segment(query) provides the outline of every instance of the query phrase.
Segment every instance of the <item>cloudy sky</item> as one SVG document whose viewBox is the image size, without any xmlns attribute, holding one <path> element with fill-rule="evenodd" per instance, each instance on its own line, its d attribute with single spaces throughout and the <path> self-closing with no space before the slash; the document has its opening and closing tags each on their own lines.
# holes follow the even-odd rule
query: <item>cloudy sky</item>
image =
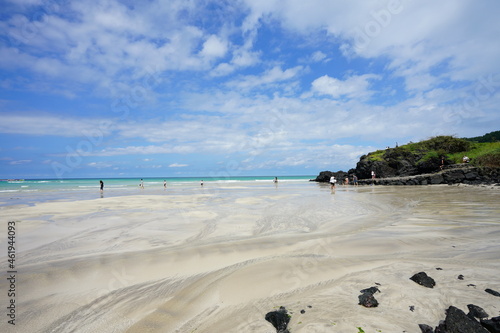
<svg viewBox="0 0 500 333">
<path fill-rule="evenodd" d="M 312 0 L 157 0 L 143 1 L 87 0 L 0 0 L 0 178 L 32 178 L 283 175 L 314 175 L 323 170 L 347 170 L 354 167 L 360 156 L 374 150 L 440 135 L 476 136 L 500 129 L 500 20 L 500 2 L 496 0 L 370 0 L 356 1 Z"/>
</svg>

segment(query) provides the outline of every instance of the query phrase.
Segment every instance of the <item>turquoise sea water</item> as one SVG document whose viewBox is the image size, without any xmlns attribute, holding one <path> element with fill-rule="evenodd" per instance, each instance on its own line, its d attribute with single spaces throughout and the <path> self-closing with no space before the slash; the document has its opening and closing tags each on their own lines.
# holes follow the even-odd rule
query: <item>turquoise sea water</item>
<svg viewBox="0 0 500 333">
<path fill-rule="evenodd" d="M 187 194 L 200 190 L 202 179 L 204 189 L 216 188 L 228 190 L 239 187 L 250 187 L 289 186 L 307 183 L 316 176 L 288 176 L 278 177 L 278 185 L 273 183 L 274 176 L 257 176 L 253 177 L 225 177 L 151 178 L 143 178 L 144 189 L 140 189 L 141 178 L 103 178 L 105 196 L 115 196 L 141 194 L 159 194 L 165 192 L 164 181 L 167 182 L 167 191 L 179 194 Z M 26 179 L 24 180 L 6 180 L 0 181 L 0 199 L 3 205 L 12 204 L 12 200 L 21 200 L 25 202 L 32 202 L 52 200 L 71 200 L 93 198 L 100 193 L 100 179 Z"/>
</svg>

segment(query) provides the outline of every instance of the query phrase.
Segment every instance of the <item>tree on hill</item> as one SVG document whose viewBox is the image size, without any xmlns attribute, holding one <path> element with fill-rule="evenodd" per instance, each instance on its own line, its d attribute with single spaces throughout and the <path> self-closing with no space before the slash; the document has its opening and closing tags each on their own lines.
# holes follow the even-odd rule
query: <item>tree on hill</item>
<svg viewBox="0 0 500 333">
<path fill-rule="evenodd" d="M 482 136 L 470 138 L 466 138 L 466 140 L 474 142 L 482 143 L 499 142 L 500 140 L 500 131 L 495 131 L 486 134 Z"/>
</svg>

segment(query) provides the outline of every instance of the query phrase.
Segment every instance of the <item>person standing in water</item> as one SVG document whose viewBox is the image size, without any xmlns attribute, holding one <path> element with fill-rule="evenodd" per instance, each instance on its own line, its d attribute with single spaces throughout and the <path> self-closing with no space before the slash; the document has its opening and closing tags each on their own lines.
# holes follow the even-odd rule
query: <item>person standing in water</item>
<svg viewBox="0 0 500 333">
<path fill-rule="evenodd" d="M 333 175 L 330 179 L 331 189 L 334 189 L 335 187 L 336 182 L 337 182 L 334 176 Z"/>
<path fill-rule="evenodd" d="M 202 179 L 200 184 L 202 188 L 204 184 Z"/>
<path fill-rule="evenodd" d="M 100 180 L 100 191 L 103 192 L 104 184 L 102 180 Z"/>
<path fill-rule="evenodd" d="M 164 190 L 166 190 L 167 186 L 166 180 L 165 179 L 163 184 L 164 186 Z"/>
<path fill-rule="evenodd" d="M 141 179 L 140 184 L 141 185 L 139 185 L 141 189 L 144 189 L 144 184 L 143 179 Z"/>
</svg>

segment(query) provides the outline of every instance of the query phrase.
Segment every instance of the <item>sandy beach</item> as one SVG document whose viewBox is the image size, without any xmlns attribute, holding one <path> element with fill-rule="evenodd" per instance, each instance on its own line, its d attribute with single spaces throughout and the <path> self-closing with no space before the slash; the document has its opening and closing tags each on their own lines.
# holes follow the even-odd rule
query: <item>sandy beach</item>
<svg viewBox="0 0 500 333">
<path fill-rule="evenodd" d="M 491 316 L 500 316 L 500 299 L 485 292 L 486 287 L 500 291 L 500 190 L 490 188 L 451 186 L 430 186 L 396 187 L 390 186 L 338 187 L 333 194 L 327 184 L 306 183 L 299 185 L 260 186 L 254 187 L 241 184 L 198 189 L 187 194 L 173 191 L 154 192 L 146 190 L 128 195 L 69 201 L 48 201 L 29 205 L 10 203 L 0 207 L 4 226 L 1 230 L 2 267 L 6 267 L 7 221 L 16 221 L 16 326 L 8 325 L 5 313 L 0 324 L 1 332 L 138 332 L 275 332 L 274 327 L 263 319 L 267 312 L 285 306 L 291 313 L 289 328 L 292 333 L 321 332 L 378 332 L 419 332 L 418 323 L 424 323 L 435 327 L 445 317 L 444 310 L 453 305 L 465 311 L 470 303 L 480 306 Z M 379 284 L 380 293 L 375 295 L 380 304 L 376 309 L 358 305 L 359 290 Z M 423 270 L 437 282 L 433 289 L 422 287 L 408 278 Z M 1 283 L 3 312 L 8 301 L 6 269 L 2 269 Z"/>
</svg>

